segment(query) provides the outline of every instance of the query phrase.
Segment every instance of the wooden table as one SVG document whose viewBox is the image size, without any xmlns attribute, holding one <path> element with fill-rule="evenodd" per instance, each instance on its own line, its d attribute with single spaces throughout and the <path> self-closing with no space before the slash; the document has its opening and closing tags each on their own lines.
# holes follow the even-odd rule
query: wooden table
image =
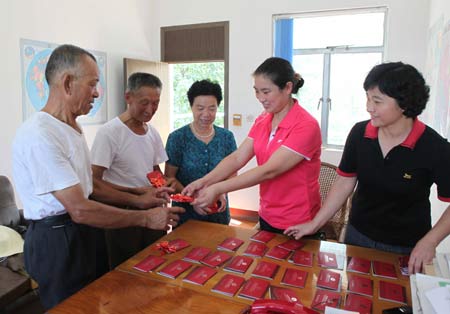
<svg viewBox="0 0 450 314">
<path fill-rule="evenodd" d="M 115 269 L 52 309 L 48 313 L 57 314 L 69 313 L 73 314 L 82 313 L 97 314 L 124 313 L 237 313 L 253 302 L 236 296 L 230 297 L 210 291 L 211 289 L 228 272 L 223 270 L 223 266 L 218 269 L 218 273 L 203 286 L 196 285 L 182 281 L 189 271 L 185 272 L 176 279 L 171 279 L 160 275 L 155 272 L 145 273 L 137 270 L 132 267 L 149 255 L 160 255 L 153 244 L 119 266 Z M 165 237 L 160 241 L 180 238 L 189 242 L 192 246 L 175 253 L 164 255 L 168 261 L 156 269 L 158 270 L 174 260 L 183 258 L 193 247 L 202 246 L 214 249 L 227 237 L 236 237 L 246 241 L 233 255 L 241 255 L 248 245 L 250 237 L 258 231 L 254 230 L 196 221 L 189 221 Z M 303 240 L 306 244 L 302 249 L 316 253 L 320 250 L 327 251 L 331 248 L 342 248 L 347 256 L 354 256 L 393 263 L 396 267 L 398 279 L 396 280 L 361 274 L 355 275 L 372 278 L 374 285 L 372 299 L 373 303 L 372 314 L 381 313 L 382 309 L 394 307 L 401 304 L 378 299 L 379 280 L 394 282 L 404 286 L 407 294 L 407 303 L 411 304 L 409 278 L 400 274 L 397 260 L 399 255 L 380 251 L 331 242 L 312 240 Z M 286 268 L 295 268 L 302 269 L 308 272 L 306 287 L 302 289 L 291 287 L 287 288 L 297 291 L 301 301 L 305 306 L 310 306 L 316 290 L 317 277 L 321 269 L 317 264 L 317 254 L 314 254 L 314 263 L 312 268 L 297 266 L 285 260 L 281 261 L 265 257 L 261 259 L 279 264 L 280 268 L 270 284 L 278 286 Z M 343 270 L 332 270 L 340 273 L 342 278 L 341 287 L 341 307 L 343 306 L 347 289 L 347 274 L 345 266 Z M 278 235 L 267 244 L 270 248 L 288 239 L 284 235 Z M 256 258 L 243 277 L 248 279 L 260 258 Z"/>
</svg>

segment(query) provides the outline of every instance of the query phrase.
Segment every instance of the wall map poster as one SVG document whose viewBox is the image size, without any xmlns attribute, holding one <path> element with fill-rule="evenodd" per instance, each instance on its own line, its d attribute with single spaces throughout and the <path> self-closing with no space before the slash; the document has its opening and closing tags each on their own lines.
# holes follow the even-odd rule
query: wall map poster
<svg viewBox="0 0 450 314">
<path fill-rule="evenodd" d="M 25 39 L 20 39 L 21 59 L 22 96 L 23 116 L 24 121 L 30 117 L 33 113 L 42 109 L 46 103 L 48 98 L 49 88 L 45 78 L 45 68 L 49 57 L 52 52 L 59 44 L 49 43 Z M 97 88 L 99 93 L 99 97 L 95 101 L 91 110 L 87 115 L 78 117 L 77 121 L 82 124 L 100 124 L 106 122 L 107 118 L 107 100 L 106 93 L 107 89 L 106 72 L 107 60 L 106 53 L 89 50 L 95 56 L 99 68 L 100 78 Z"/>
</svg>

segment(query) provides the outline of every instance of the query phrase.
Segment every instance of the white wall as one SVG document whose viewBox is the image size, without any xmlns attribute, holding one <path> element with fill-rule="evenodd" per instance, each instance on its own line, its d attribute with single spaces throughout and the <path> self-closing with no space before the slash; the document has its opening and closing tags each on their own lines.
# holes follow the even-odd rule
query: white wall
<svg viewBox="0 0 450 314">
<path fill-rule="evenodd" d="M 429 4 L 424 0 L 386 0 L 382 1 L 368 0 L 341 0 L 337 1 L 323 0 L 309 1 L 287 0 L 268 0 L 248 1 L 236 0 L 220 1 L 198 0 L 185 1 L 173 0 L 153 1 L 154 11 L 158 13 L 154 17 L 154 34 L 151 38 L 152 47 L 160 47 L 160 27 L 167 26 L 222 21 L 230 21 L 230 36 L 229 111 L 230 117 L 234 114 L 243 114 L 243 123 L 241 127 L 230 126 L 236 137 L 238 144 L 245 138 L 252 122 L 248 117 L 254 117 L 263 110 L 253 95 L 251 73 L 261 62 L 272 54 L 272 14 L 293 13 L 337 9 L 382 6 L 388 6 L 387 25 L 388 29 L 387 46 L 385 59 L 393 61 L 401 60 L 416 65 L 420 70 L 424 67 L 426 48 L 425 49 Z M 232 207 L 258 210 L 258 188 L 252 188 L 231 193 L 230 198 Z M 332 151 L 324 151 L 322 160 L 338 164 L 340 157 L 340 152 Z M 159 49 L 155 49 L 153 59 L 160 60 Z"/>
</svg>

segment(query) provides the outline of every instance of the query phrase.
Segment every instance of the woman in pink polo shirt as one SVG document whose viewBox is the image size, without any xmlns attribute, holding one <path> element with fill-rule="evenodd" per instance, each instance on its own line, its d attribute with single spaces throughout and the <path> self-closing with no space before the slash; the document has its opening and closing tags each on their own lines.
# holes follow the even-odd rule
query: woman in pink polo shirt
<svg viewBox="0 0 450 314">
<path fill-rule="evenodd" d="M 212 204 L 220 194 L 260 184 L 260 205 L 259 212 L 261 229 L 279 233 L 295 223 L 308 222 L 313 218 L 320 207 L 319 185 L 318 180 L 320 168 L 321 136 L 318 122 L 292 97 L 305 82 L 293 69 L 289 62 L 280 58 L 273 57 L 264 61 L 253 73 L 255 95 L 264 108 L 264 112 L 257 118 L 248 135 L 238 149 L 220 162 L 216 168 L 202 178 L 191 183 L 182 191 L 187 194 L 196 196 L 196 200 L 192 203 L 199 214 L 209 214 L 208 205 Z M 234 177 L 228 178 L 247 164 L 255 155 L 258 166 Z"/>
</svg>

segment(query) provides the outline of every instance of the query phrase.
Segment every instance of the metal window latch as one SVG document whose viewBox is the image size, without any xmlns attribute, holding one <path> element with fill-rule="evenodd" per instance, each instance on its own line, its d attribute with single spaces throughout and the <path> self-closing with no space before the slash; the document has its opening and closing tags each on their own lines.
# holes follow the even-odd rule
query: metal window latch
<svg viewBox="0 0 450 314">
<path fill-rule="evenodd" d="M 327 98 L 327 104 L 330 112 L 332 108 L 332 106 L 331 108 L 332 102 L 330 98 Z"/>
<path fill-rule="evenodd" d="M 323 98 L 321 97 L 318 102 L 317 106 L 317 110 L 319 110 L 320 106 L 320 105 L 323 101 Z"/>
</svg>

